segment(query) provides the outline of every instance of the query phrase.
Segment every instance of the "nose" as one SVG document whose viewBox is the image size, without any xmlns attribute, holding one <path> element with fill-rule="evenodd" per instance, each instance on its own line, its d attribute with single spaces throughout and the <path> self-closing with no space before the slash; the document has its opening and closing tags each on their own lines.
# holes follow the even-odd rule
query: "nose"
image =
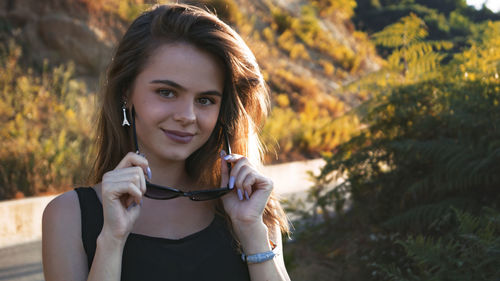
<svg viewBox="0 0 500 281">
<path fill-rule="evenodd" d="M 196 118 L 195 110 L 193 102 L 187 99 L 180 101 L 176 104 L 174 111 L 175 110 L 173 117 L 173 119 L 178 122 L 185 126 L 195 122 Z"/>
</svg>

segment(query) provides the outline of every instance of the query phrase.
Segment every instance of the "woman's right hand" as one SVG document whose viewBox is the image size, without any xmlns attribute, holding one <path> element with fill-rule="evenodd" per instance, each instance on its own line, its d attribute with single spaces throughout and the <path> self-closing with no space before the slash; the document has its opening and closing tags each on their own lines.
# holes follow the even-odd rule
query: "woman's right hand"
<svg viewBox="0 0 500 281">
<path fill-rule="evenodd" d="M 142 197 L 146 190 L 145 177 L 149 166 L 146 158 L 130 151 L 120 162 L 115 169 L 104 174 L 102 181 L 102 199 L 104 222 L 103 228 L 100 235 L 109 238 L 116 239 L 124 243 L 132 229 L 132 228 L 140 213 L 142 202 Z"/>
</svg>

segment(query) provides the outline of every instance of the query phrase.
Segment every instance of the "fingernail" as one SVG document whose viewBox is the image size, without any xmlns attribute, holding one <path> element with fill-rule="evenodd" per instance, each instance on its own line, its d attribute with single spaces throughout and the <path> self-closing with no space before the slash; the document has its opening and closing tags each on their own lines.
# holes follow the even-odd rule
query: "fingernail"
<svg viewBox="0 0 500 281">
<path fill-rule="evenodd" d="M 242 201 L 243 199 L 243 197 L 240 189 L 237 189 L 237 192 L 239 200 Z"/>
<path fill-rule="evenodd" d="M 142 207 L 143 203 L 143 199 L 142 198 L 139 205 Z"/>
<path fill-rule="evenodd" d="M 137 204 L 134 200 L 131 205 L 126 209 L 129 210 L 134 207 L 138 205 Z"/>
<path fill-rule="evenodd" d="M 222 157 L 223 157 L 227 154 L 225 150 L 221 150 L 220 155 Z"/>
<path fill-rule="evenodd" d="M 235 180 L 235 179 L 232 175 L 229 180 L 229 188 L 232 189 L 234 188 Z"/>
<path fill-rule="evenodd" d="M 232 156 L 231 155 L 227 155 L 224 157 L 224 161 L 225 159 L 226 161 L 232 158 Z"/>
<path fill-rule="evenodd" d="M 249 200 L 249 196 L 246 190 L 244 191 L 245 197 L 248 201 Z"/>
<path fill-rule="evenodd" d="M 147 170 L 147 175 L 149 180 L 151 180 L 152 176 L 152 173 L 150 168 L 149 167 L 148 165 Z"/>
</svg>

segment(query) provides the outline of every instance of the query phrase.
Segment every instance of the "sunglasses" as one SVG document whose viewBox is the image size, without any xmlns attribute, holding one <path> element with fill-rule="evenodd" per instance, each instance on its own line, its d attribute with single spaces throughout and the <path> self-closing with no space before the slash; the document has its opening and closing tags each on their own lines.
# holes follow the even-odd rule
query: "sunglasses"
<svg viewBox="0 0 500 281">
<path fill-rule="evenodd" d="M 228 193 L 232 190 L 228 186 L 223 188 L 200 190 L 185 192 L 175 188 L 153 184 L 146 180 L 146 191 L 144 196 L 151 199 L 160 200 L 166 200 L 175 198 L 180 197 L 187 197 L 194 201 L 203 201 L 216 199 Z M 136 153 L 140 154 L 138 146 L 135 122 L 135 110 L 132 106 L 132 124 L 134 141 Z M 231 150 L 227 133 L 223 127 L 223 132 L 227 153 L 231 155 Z M 231 164 L 227 163 L 228 170 L 230 174 L 231 168 Z"/>
</svg>

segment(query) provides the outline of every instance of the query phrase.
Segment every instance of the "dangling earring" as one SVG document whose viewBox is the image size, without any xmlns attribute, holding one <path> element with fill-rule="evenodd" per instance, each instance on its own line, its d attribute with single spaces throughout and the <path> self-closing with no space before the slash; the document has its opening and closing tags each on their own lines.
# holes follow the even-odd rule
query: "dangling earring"
<svg viewBox="0 0 500 281">
<path fill-rule="evenodd" d="M 130 124 L 128 120 L 127 121 L 126 106 L 126 102 L 125 100 L 122 107 L 123 113 L 123 120 L 122 125 L 123 127 L 127 126 L 130 126 Z"/>
</svg>

